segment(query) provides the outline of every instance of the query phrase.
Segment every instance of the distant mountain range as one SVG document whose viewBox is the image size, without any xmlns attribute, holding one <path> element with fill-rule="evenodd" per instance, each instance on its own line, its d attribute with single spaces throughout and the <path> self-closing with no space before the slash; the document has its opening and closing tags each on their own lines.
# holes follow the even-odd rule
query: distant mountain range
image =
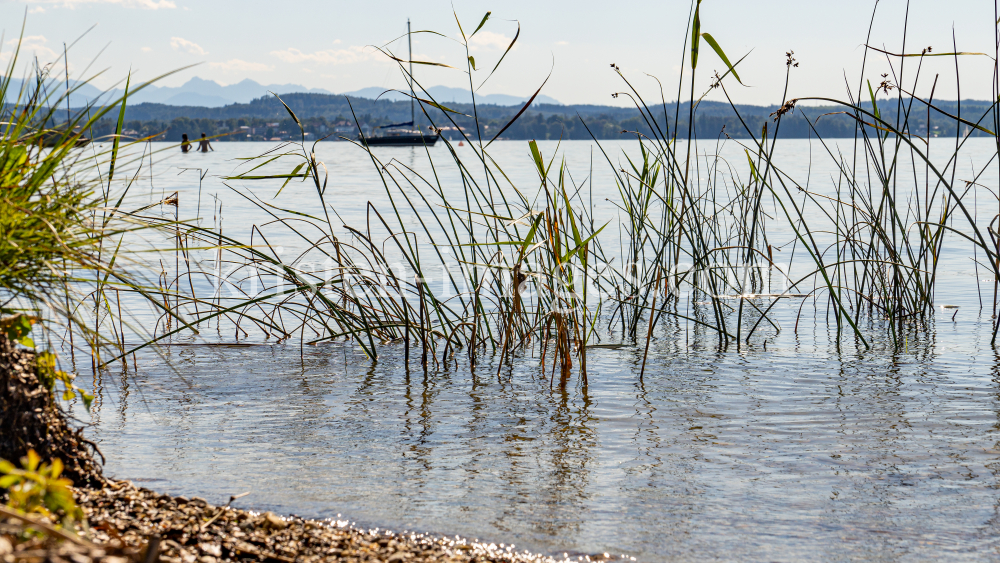
<svg viewBox="0 0 1000 563">
<path fill-rule="evenodd" d="M 219 107 L 236 103 L 245 103 L 273 92 L 278 94 L 295 93 L 315 93 L 332 94 L 328 90 L 317 88 L 311 89 L 297 84 L 276 84 L 262 85 L 250 79 L 245 79 L 237 83 L 225 86 L 219 84 L 215 81 L 194 77 L 181 86 L 171 87 L 151 85 L 138 92 L 135 98 L 130 98 L 130 103 L 159 103 L 167 105 L 184 106 Z"/>
<path fill-rule="evenodd" d="M 225 86 L 211 80 L 194 77 L 181 86 L 173 87 L 150 85 L 130 97 L 130 104 L 155 103 L 173 106 L 202 107 L 221 107 L 234 104 L 244 104 L 273 92 L 277 94 L 304 93 L 334 94 L 326 89 L 310 88 L 294 84 L 274 84 L 264 85 L 249 79 Z M 434 86 L 427 90 L 440 103 L 471 103 L 471 97 L 468 89 Z M 83 84 L 71 95 L 71 102 L 77 106 L 101 97 L 107 101 L 120 94 L 118 90 L 104 92 L 89 84 Z M 406 96 L 397 92 L 385 92 L 385 88 L 369 87 L 340 95 L 373 99 L 406 100 Z M 529 98 L 502 94 L 476 95 L 477 104 L 511 105 L 523 104 Z M 63 82 L 52 81 L 46 84 L 50 92 L 60 92 L 65 87 Z M 557 100 L 540 94 L 536 99 L 536 103 L 559 104 Z M 19 90 L 21 82 L 13 79 L 12 90 Z M 8 91 L 8 98 L 17 94 Z"/>
<path fill-rule="evenodd" d="M 433 86 L 426 89 L 438 103 L 472 103 L 472 97 L 468 89 L 439 86 Z M 401 93 L 393 91 L 387 93 L 385 88 L 369 87 L 354 91 L 342 93 L 348 96 L 375 99 L 387 99 L 395 101 L 404 101 L 410 99 Z M 522 97 L 503 94 L 490 94 L 482 95 L 476 94 L 476 104 L 489 104 L 505 106 L 520 105 L 528 100 L 529 96 Z M 539 94 L 536 98 L 534 103 L 561 105 L 559 101 L 551 97 Z"/>
</svg>

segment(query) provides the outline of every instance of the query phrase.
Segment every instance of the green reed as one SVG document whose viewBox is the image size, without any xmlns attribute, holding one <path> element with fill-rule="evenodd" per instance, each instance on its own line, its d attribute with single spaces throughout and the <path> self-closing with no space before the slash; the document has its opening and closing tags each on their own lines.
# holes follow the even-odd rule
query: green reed
<svg viewBox="0 0 1000 563">
<path fill-rule="evenodd" d="M 121 151 L 131 145 L 139 145 L 146 140 L 123 140 L 122 126 L 127 97 L 146 86 L 130 89 L 127 80 L 123 94 L 98 105 L 95 101 L 73 109 L 69 104 L 77 90 L 87 83 L 86 79 L 70 86 L 66 53 L 51 65 L 33 68 L 19 90 L 12 85 L 21 58 L 18 40 L 0 79 L 0 184 L 0 314 L 7 329 L 0 339 L 13 337 L 22 344 L 36 349 L 36 344 L 27 334 L 35 324 L 44 341 L 37 344 L 41 359 L 56 361 L 51 352 L 60 341 L 67 343 L 73 362 L 78 351 L 90 356 L 95 369 L 105 357 L 124 356 L 127 315 L 122 314 L 121 293 L 139 296 L 193 331 L 194 327 L 180 319 L 167 303 L 162 303 L 156 288 L 135 267 L 135 254 L 122 250 L 122 242 L 129 237 L 170 229 L 170 222 L 142 215 L 143 209 L 125 209 L 131 187 L 135 184 L 144 157 L 121 157 Z M 97 122 L 117 110 L 117 128 L 107 147 L 97 148 L 87 136 Z M 66 80 L 60 85 L 56 70 L 61 64 L 66 66 Z M 137 171 L 129 177 L 120 171 L 140 164 Z"/>
<path fill-rule="evenodd" d="M 461 130 L 464 152 L 443 137 L 444 155 L 425 150 L 429 174 L 373 151 L 365 138 L 349 140 L 372 161 L 390 205 L 382 209 L 368 203 L 364 225 L 343 225 L 327 190 L 334 182 L 305 137 L 249 159 L 226 182 L 279 182 L 306 181 L 313 187 L 316 213 L 293 211 L 236 186 L 232 190 L 272 218 L 267 224 L 253 226 L 248 240 L 189 223 L 177 237 L 192 249 L 218 252 L 213 269 L 186 273 L 213 279 L 220 288 L 227 268 L 238 292 L 250 280 L 261 290 L 230 300 L 184 295 L 174 279 L 174 311 L 195 309 L 184 323 L 155 334 L 150 343 L 215 319 L 228 318 L 238 339 L 254 326 L 269 338 L 296 339 L 302 347 L 347 337 L 376 360 L 384 344 L 401 344 L 407 366 L 416 355 L 423 369 L 447 369 L 463 347 L 473 367 L 484 353 L 497 357 L 498 376 L 519 357 L 534 356 L 565 387 L 576 369 L 586 382 L 586 350 L 610 334 L 616 344 L 641 350 L 642 375 L 655 329 L 683 324 L 723 346 L 742 346 L 784 330 L 772 311 L 784 299 L 800 300 L 799 315 L 810 301 L 817 315 L 825 308 L 839 340 L 847 336 L 865 348 L 885 334 L 898 347 L 905 331 L 923 331 L 933 319 L 939 262 L 947 235 L 971 243 L 977 263 L 1000 281 L 997 234 L 981 225 L 968 203 L 989 163 L 968 182 L 956 179 L 959 154 L 970 135 L 961 126 L 998 138 L 996 106 L 974 119 L 951 114 L 934 105 L 933 94 L 920 98 L 921 69 L 926 56 L 982 56 L 963 52 L 887 54 L 896 64 L 893 81 L 874 87 L 864 80 L 846 102 L 826 97 L 787 99 L 788 86 L 798 65 L 790 51 L 780 107 L 758 132 L 739 119 L 749 140 L 730 139 L 724 131 L 709 140 L 699 139 L 695 121 L 699 102 L 717 88 L 740 116 L 734 95 L 741 58 L 732 64 L 715 37 L 702 30 L 702 2 L 692 3 L 676 103 L 648 104 L 630 79 L 612 64 L 626 88 L 615 95 L 632 100 L 647 129 L 633 132 L 638 155 L 614 155 L 598 145 L 617 186 L 618 230 L 594 215 L 587 196 L 594 179 L 578 185 L 564 161 L 527 144 L 539 184 L 517 186 L 490 155 L 490 143 L 530 108 L 534 96 L 493 138 L 484 138 L 473 109 L 473 129 Z M 782 121 L 797 110 L 808 117 L 817 144 L 837 167 L 832 195 L 790 176 L 778 156 Z M 809 101 L 835 105 L 857 122 L 849 154 L 818 135 Z M 458 126 L 458 112 L 436 101 L 408 70 L 410 63 L 381 48 L 396 63 L 431 127 Z M 911 126 L 918 111 L 956 125 L 955 149 L 945 160 L 929 154 L 930 141 Z M 458 25 L 466 58 L 463 65 L 473 91 L 492 76 L 520 33 L 488 73 L 467 51 L 470 38 L 491 23 L 488 13 L 469 37 Z M 707 91 L 696 91 L 699 53 L 704 41 L 725 65 L 726 73 L 714 75 Z M 268 238 L 291 234 L 302 244 L 295 257 L 281 256 Z M 723 144 L 742 149 L 737 163 L 721 157 Z M 457 194 L 446 189 L 445 175 L 456 176 L 463 187 Z M 895 95 L 892 112 L 875 94 Z M 778 293 L 769 287 L 775 278 L 787 286 Z M 427 283 L 439 271 L 443 284 Z M 271 173 L 272 166 L 285 166 L 286 173 Z"/>
</svg>

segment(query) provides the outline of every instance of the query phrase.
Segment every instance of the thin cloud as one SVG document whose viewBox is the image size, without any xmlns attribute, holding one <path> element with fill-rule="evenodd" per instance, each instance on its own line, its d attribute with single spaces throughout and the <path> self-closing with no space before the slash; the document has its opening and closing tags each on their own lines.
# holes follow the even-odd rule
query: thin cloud
<svg viewBox="0 0 1000 563">
<path fill-rule="evenodd" d="M 177 8 L 175 2 L 171 0 L 25 0 L 30 4 L 42 4 L 73 9 L 80 6 L 94 4 L 108 4 L 117 5 L 128 8 L 135 8 L 152 10 Z"/>
<path fill-rule="evenodd" d="M 199 56 L 203 56 L 209 54 L 202 47 L 195 43 L 179 37 L 172 37 L 170 41 L 170 45 L 175 50 L 187 52 L 187 53 Z"/>
<path fill-rule="evenodd" d="M 209 63 L 209 67 L 218 69 L 224 72 L 263 72 L 272 71 L 274 67 L 266 64 L 246 61 L 238 59 L 233 59 L 223 62 L 213 62 Z"/>
<path fill-rule="evenodd" d="M 44 60 L 57 58 L 59 55 L 45 44 L 49 41 L 42 35 L 33 35 L 31 36 L 26 36 L 20 39 L 20 49 L 21 53 L 32 53 L 39 58 Z M 18 46 L 19 40 L 17 39 L 7 40 L 7 45 L 14 47 Z"/>
<path fill-rule="evenodd" d="M 481 30 L 472 37 L 469 41 L 470 49 L 475 50 L 504 50 L 510 45 L 512 38 L 499 33 L 489 31 Z"/>
<path fill-rule="evenodd" d="M 287 63 L 297 63 L 308 62 L 326 65 L 338 65 L 358 63 L 370 59 L 371 55 L 363 47 L 353 46 L 343 49 L 329 49 L 307 53 L 295 48 L 289 48 L 278 51 L 272 51 L 270 54 Z"/>
</svg>

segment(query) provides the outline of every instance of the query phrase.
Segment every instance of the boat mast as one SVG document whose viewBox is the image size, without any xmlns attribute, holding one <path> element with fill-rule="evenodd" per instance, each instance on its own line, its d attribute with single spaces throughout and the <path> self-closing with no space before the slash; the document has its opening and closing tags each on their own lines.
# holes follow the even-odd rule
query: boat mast
<svg viewBox="0 0 1000 563">
<path fill-rule="evenodd" d="M 415 95 L 413 88 L 412 43 L 410 21 L 408 17 L 407 24 L 407 33 L 409 48 L 409 84 L 412 96 Z M 415 127 L 415 119 L 414 100 L 411 96 L 411 127 Z"/>
</svg>

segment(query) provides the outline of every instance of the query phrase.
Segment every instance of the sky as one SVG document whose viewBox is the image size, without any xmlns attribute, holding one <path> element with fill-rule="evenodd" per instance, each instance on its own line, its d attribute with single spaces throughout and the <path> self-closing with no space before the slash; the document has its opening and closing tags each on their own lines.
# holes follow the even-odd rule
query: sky
<svg viewBox="0 0 1000 563">
<path fill-rule="evenodd" d="M 422 84 L 469 87 L 465 51 L 452 9 L 469 35 L 489 10 L 492 17 L 468 44 L 477 65 L 471 79 L 480 92 L 529 95 L 545 82 L 544 93 L 568 104 L 629 105 L 628 97 L 611 95 L 628 87 L 610 66 L 613 62 L 647 100 L 660 100 L 659 78 L 667 101 L 676 99 L 682 64 L 686 73 L 682 99 L 689 97 L 690 59 L 684 37 L 691 5 L 689 0 L 554 1 L 542 0 L 447 0 L 349 2 L 337 0 L 297 0 L 293 3 L 255 0 L 0 0 L 0 27 L 4 34 L 0 61 L 6 62 L 25 20 L 23 51 L 37 56 L 40 64 L 55 61 L 64 47 L 96 24 L 69 52 L 70 74 L 76 78 L 101 72 L 92 82 L 103 89 L 121 83 L 130 70 L 143 81 L 194 64 L 161 80 L 160 85 L 177 86 L 195 76 L 228 84 L 249 78 L 264 84 L 292 83 L 341 93 L 371 86 L 400 89 L 405 83 L 397 64 L 375 49 L 405 35 L 407 17 L 415 30 L 433 30 L 445 36 L 424 33 L 413 36 L 414 59 L 450 65 L 457 68 L 420 65 L 414 71 Z M 799 66 L 791 69 L 787 96 L 846 98 L 846 83 L 857 93 L 866 40 L 874 10 L 871 45 L 899 54 L 905 23 L 907 52 L 951 53 L 953 32 L 959 51 L 995 52 L 993 3 L 965 0 L 911 0 L 895 0 L 840 0 L 833 2 L 776 0 L 762 1 L 704 0 L 701 5 L 702 31 L 712 34 L 732 61 L 747 56 L 737 67 L 743 86 L 729 76 L 724 85 L 735 103 L 765 105 L 782 103 L 786 73 L 786 52 L 792 50 Z M 916 87 L 916 94 L 927 97 L 937 74 L 936 99 L 957 98 L 954 57 L 925 58 Z M 991 99 L 992 59 L 972 54 L 959 58 L 962 99 Z M 698 97 L 708 89 L 714 73 L 727 67 L 703 41 L 694 89 Z M 900 59 L 869 51 L 869 65 L 863 77 L 876 85 L 900 72 Z M 918 59 L 908 58 L 902 71 L 905 89 L 912 90 Z M 496 72 L 483 83 L 520 28 L 519 38 Z M 385 47 L 406 59 L 406 45 L 399 40 Z M 723 92 L 716 88 L 706 99 L 725 100 Z"/>
</svg>

